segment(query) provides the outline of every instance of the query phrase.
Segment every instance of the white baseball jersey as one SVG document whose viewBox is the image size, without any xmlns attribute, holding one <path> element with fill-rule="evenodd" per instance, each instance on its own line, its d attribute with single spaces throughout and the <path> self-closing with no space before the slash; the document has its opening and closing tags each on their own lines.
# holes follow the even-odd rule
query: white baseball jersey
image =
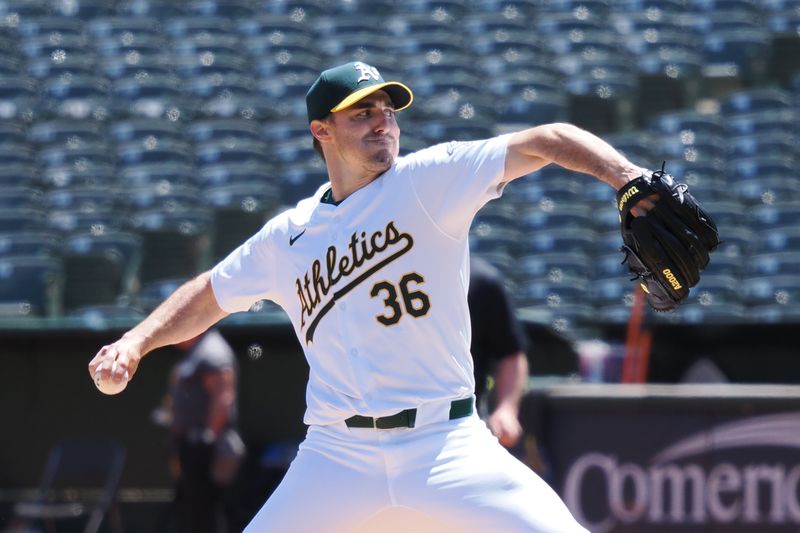
<svg viewBox="0 0 800 533">
<path fill-rule="evenodd" d="M 501 195 L 508 135 L 487 140 L 441 144 L 397 159 L 389 170 L 336 205 L 321 201 L 331 184 L 324 184 L 315 195 L 270 220 L 262 229 L 212 269 L 211 283 L 218 304 L 227 312 L 245 311 L 261 298 L 279 303 L 290 318 L 310 366 L 305 424 L 320 425 L 336 423 L 354 415 L 385 416 L 432 401 L 467 397 L 473 394 L 474 382 L 467 295 L 469 274 L 468 233 L 475 213 L 488 201 Z"/>
</svg>

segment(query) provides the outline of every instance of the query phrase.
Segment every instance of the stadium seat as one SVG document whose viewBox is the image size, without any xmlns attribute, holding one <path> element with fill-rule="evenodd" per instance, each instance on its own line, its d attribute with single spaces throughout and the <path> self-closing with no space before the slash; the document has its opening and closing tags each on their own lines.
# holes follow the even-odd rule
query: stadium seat
<svg viewBox="0 0 800 533">
<path fill-rule="evenodd" d="M 565 277 L 585 279 L 591 279 L 593 272 L 591 260 L 586 251 L 576 251 L 572 252 L 539 253 L 520 255 L 514 271 L 522 284 L 529 280 L 545 280 L 549 279 L 560 280 Z"/>
<path fill-rule="evenodd" d="M 56 188 L 74 186 L 112 186 L 116 181 L 116 172 L 112 165 L 101 160 L 97 161 L 90 159 L 78 159 L 74 161 L 48 167 L 41 170 L 40 176 L 38 172 L 31 173 L 39 183 L 46 187 Z"/>
<path fill-rule="evenodd" d="M 758 306 L 772 304 L 785 305 L 790 304 L 794 304 L 800 300 L 800 280 L 795 274 L 780 276 L 765 276 L 749 277 L 744 279 L 741 284 L 743 300 L 750 306 Z"/>
<path fill-rule="evenodd" d="M 753 241 L 754 252 L 759 253 L 786 252 L 792 251 L 795 252 L 800 252 L 800 227 L 774 227 L 760 239 Z"/>
<path fill-rule="evenodd" d="M 38 91 L 35 79 L 21 74 L 16 76 L 6 76 L 0 77 L 0 118 L 13 120 L 23 118 L 27 120 L 38 115 Z"/>
<path fill-rule="evenodd" d="M 136 306 L 142 309 L 147 313 L 151 312 L 166 299 L 185 282 L 189 280 L 187 276 L 187 278 L 161 279 L 143 283 L 135 299 Z"/>
<path fill-rule="evenodd" d="M 59 235 L 54 233 L 48 232 L 15 231 L 8 233 L 0 233 L 0 257 L 21 256 L 33 256 L 58 257 L 61 253 L 62 242 Z"/>
<path fill-rule="evenodd" d="M 116 151 L 118 166 L 123 167 L 146 164 L 167 164 L 192 165 L 193 157 L 191 146 L 183 140 L 159 139 L 154 136 L 149 136 L 145 139 L 123 142 L 118 145 Z"/>
<path fill-rule="evenodd" d="M 790 87 L 792 75 L 800 68 L 800 38 L 796 29 L 800 23 L 800 12 L 795 4 L 794 8 L 784 7 L 776 7 L 779 2 L 775 2 L 766 15 L 767 19 L 766 24 L 771 33 L 771 40 L 770 51 L 767 61 L 767 74 L 770 80 L 776 80 L 782 87 Z M 768 6 L 771 2 L 765 2 Z"/>
<path fill-rule="evenodd" d="M 595 279 L 589 284 L 589 288 L 587 292 L 587 301 L 597 308 L 602 308 L 610 306 L 630 306 L 632 303 L 634 290 L 636 285 L 623 276 L 601 279 Z"/>
<path fill-rule="evenodd" d="M 537 252 L 546 253 L 559 252 L 563 253 L 572 252 L 580 252 L 593 249 L 594 243 L 594 232 L 586 230 L 588 226 L 581 229 L 570 227 L 564 227 L 556 226 L 547 228 L 543 231 L 538 231 L 526 232 L 519 245 L 520 249 L 530 253 Z"/>
<path fill-rule="evenodd" d="M 766 276 L 788 276 L 800 272 L 800 251 L 779 251 L 781 252 L 761 253 L 756 253 L 749 257 L 747 264 L 747 269 L 746 274 L 751 277 Z"/>
<path fill-rule="evenodd" d="M 780 89 L 772 88 L 763 88 L 737 92 L 730 95 L 721 101 L 720 108 L 723 115 L 727 117 L 732 117 L 748 113 L 780 112 L 792 109 L 793 105 L 792 95 L 788 92 Z"/>
<path fill-rule="evenodd" d="M 0 210 L 0 233 L 6 233 L 24 231 L 39 231 L 45 229 L 45 214 L 41 209 L 14 207 Z"/>
<path fill-rule="evenodd" d="M 140 142 L 144 146 L 155 146 L 163 139 L 170 145 L 186 140 L 183 130 L 178 122 L 162 118 L 135 117 L 124 120 L 113 121 L 108 126 L 108 133 L 115 142 L 123 144 L 133 141 Z"/>
<path fill-rule="evenodd" d="M 125 192 L 123 203 L 129 211 L 153 210 L 157 209 L 167 213 L 174 213 L 193 210 L 202 207 L 204 202 L 202 197 L 196 186 L 187 184 L 179 185 L 166 182 L 153 185 L 149 184 L 129 187 Z"/>
<path fill-rule="evenodd" d="M 133 234 L 121 232 L 108 232 L 96 235 L 84 234 L 69 238 L 65 243 L 63 261 L 65 274 L 64 291 L 64 310 L 71 310 L 89 306 L 114 304 L 121 296 L 131 293 L 140 259 L 141 238 Z"/>
<path fill-rule="evenodd" d="M 267 220 L 274 212 L 278 202 L 278 190 L 274 185 L 265 180 L 259 183 L 243 183 L 209 188 L 204 191 L 204 197 L 208 205 L 213 211 L 213 240 L 211 248 L 212 261 L 219 261 L 245 240 L 260 230 Z"/>
<path fill-rule="evenodd" d="M 74 145 L 86 143 L 95 144 L 102 143 L 105 138 L 101 124 L 94 120 L 57 119 L 37 122 L 30 126 L 27 135 L 29 141 L 40 146 L 59 144 L 63 145 L 68 144 Z"/>
<path fill-rule="evenodd" d="M 61 292 L 63 280 L 63 269 L 60 258 L 45 256 L 15 256 L 0 258 L 0 315 L 7 317 L 41 317 L 54 316 L 61 312 Z"/>
<path fill-rule="evenodd" d="M 52 209 L 47 214 L 47 229 L 65 234 L 97 234 L 122 229 L 126 222 L 119 214 L 117 210 L 110 208 L 85 209 L 79 207 L 63 209 Z"/>
<path fill-rule="evenodd" d="M 62 439 L 51 447 L 42 472 L 38 489 L 31 501 L 25 500 L 19 502 L 14 506 L 13 515 L 15 523 L 21 520 L 27 530 L 36 530 L 44 526 L 55 531 L 56 523 L 64 530 L 71 525 L 73 530 L 85 533 L 96 533 L 102 529 L 115 533 L 123 533 L 117 494 L 126 459 L 126 449 L 119 441 L 103 438 Z"/>
<path fill-rule="evenodd" d="M 112 92 L 112 108 L 115 115 L 122 116 L 135 116 L 155 118 L 164 117 L 170 120 L 189 119 L 194 115 L 197 103 L 184 93 L 180 79 L 174 75 L 161 75 L 149 74 L 145 76 L 139 76 L 135 75 L 114 80 Z"/>
<path fill-rule="evenodd" d="M 743 180 L 733 184 L 734 192 L 740 200 L 748 204 L 769 203 L 773 202 L 777 200 L 784 201 L 796 201 L 800 200 L 800 183 L 794 176 L 766 176 L 753 181 Z"/>
<path fill-rule="evenodd" d="M 204 209 L 169 212 L 157 208 L 133 213 L 131 217 L 131 229 L 142 235 L 142 260 L 139 273 L 139 277 L 142 283 L 169 278 L 180 278 L 187 279 L 197 274 L 203 269 L 208 267 L 208 248 L 209 244 L 207 235 L 212 221 L 211 213 Z"/>
<path fill-rule="evenodd" d="M 43 195 L 41 190 L 33 187 L 17 185 L 7 186 L 0 185 L 0 209 L 18 208 L 33 209 L 40 209 L 44 207 L 43 202 Z"/>
<path fill-rule="evenodd" d="M 166 20 L 175 17 L 185 16 L 187 13 L 187 7 L 184 3 L 171 0 L 120 0 L 117 6 L 117 14 L 123 18 L 127 16 L 140 17 L 151 17 L 161 20 Z"/>
<path fill-rule="evenodd" d="M 725 122 L 727 128 L 730 136 L 749 135 L 757 135 L 775 133 L 775 134 L 794 135 L 796 122 L 795 113 L 792 109 L 785 109 L 776 111 L 764 111 L 752 112 L 726 117 Z"/>
</svg>

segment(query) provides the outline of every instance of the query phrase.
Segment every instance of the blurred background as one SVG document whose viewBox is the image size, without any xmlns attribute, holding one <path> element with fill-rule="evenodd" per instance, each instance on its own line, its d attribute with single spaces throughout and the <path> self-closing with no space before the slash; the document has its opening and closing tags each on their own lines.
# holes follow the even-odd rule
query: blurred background
<svg viewBox="0 0 800 533">
<path fill-rule="evenodd" d="M 209 268 L 281 210 L 314 192 L 326 179 L 323 163 L 313 152 L 305 114 L 305 91 L 322 69 L 356 59 L 379 67 L 385 79 L 401 79 L 415 91 L 415 105 L 399 115 L 403 154 L 441 141 L 478 139 L 547 122 L 569 121 L 601 136 L 639 165 L 665 169 L 685 183 L 717 221 L 723 243 L 687 302 L 675 312 L 656 314 L 644 308 L 624 265 L 613 190 L 595 179 L 553 167 L 516 181 L 479 213 L 472 228 L 471 248 L 501 270 L 530 336 L 531 391 L 523 409 L 531 448 L 538 448 L 541 473 L 564 495 L 574 463 L 588 448 L 564 451 L 615 434 L 600 447 L 624 455 L 634 419 L 657 446 L 718 424 L 775 411 L 798 413 L 800 370 L 796 333 L 800 312 L 800 181 L 796 175 L 798 96 L 800 92 L 800 0 L 193 0 L 0 0 L 0 404 L 4 413 L 0 451 L 0 528 L 10 523 L 19 503 L 36 495 L 51 447 L 64 439 L 89 436 L 118 439 L 128 452 L 114 491 L 127 531 L 154 531 L 171 496 L 166 467 L 167 435 L 152 419 L 178 354 L 167 348 L 143 366 L 135 381 L 120 397 L 102 398 L 87 379 L 85 366 L 96 351 L 145 316 L 185 280 Z M 240 484 L 242 521 L 260 506 L 302 437 L 306 364 L 284 313 L 265 301 L 220 323 L 240 362 L 240 426 L 250 454 Z M 654 512 L 636 477 L 622 478 L 618 506 L 602 502 L 578 513 L 599 531 L 796 531 L 800 525 L 796 448 L 773 485 L 756 475 L 749 491 L 733 489 L 720 500 L 723 511 L 745 506 L 744 493 L 753 496 L 748 512 Z M 597 422 L 596 409 L 621 417 L 616 433 L 576 423 L 571 434 L 570 416 Z M 760 442 L 742 464 L 778 463 L 777 444 Z M 796 413 L 777 425 L 756 425 L 800 442 Z M 679 417 L 675 434 L 648 433 L 647 423 L 663 430 L 672 424 L 645 413 L 652 404 L 655 413 Z"/>
</svg>

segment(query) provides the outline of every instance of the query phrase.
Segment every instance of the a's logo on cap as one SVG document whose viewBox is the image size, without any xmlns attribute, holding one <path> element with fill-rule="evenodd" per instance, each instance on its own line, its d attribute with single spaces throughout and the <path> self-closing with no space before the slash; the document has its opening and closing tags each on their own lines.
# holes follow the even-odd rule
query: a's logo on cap
<svg viewBox="0 0 800 533">
<path fill-rule="evenodd" d="M 354 62 L 354 68 L 359 71 L 360 75 L 361 76 L 357 79 L 357 83 L 368 80 L 371 78 L 377 81 L 380 81 L 380 74 L 377 68 L 369 65 L 362 62 Z"/>
</svg>

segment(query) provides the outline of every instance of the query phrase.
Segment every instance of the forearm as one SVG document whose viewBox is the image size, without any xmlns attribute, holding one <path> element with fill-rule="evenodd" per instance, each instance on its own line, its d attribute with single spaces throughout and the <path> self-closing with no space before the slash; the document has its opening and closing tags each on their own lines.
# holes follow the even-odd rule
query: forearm
<svg viewBox="0 0 800 533">
<path fill-rule="evenodd" d="M 495 383 L 496 409 L 504 408 L 511 409 L 516 413 L 518 410 L 520 401 L 527 385 L 528 369 L 528 365 L 526 356 L 522 351 L 516 354 L 507 356 L 499 361 L 495 373 Z"/>
<path fill-rule="evenodd" d="M 539 126 L 516 133 L 510 138 L 506 166 L 506 178 L 511 179 L 530 173 L 552 162 L 567 169 L 592 175 L 617 189 L 632 179 L 641 175 L 644 169 L 632 163 L 609 144 L 593 134 L 570 124 L 557 123 Z"/>
<path fill-rule="evenodd" d="M 172 345 L 195 337 L 226 316 L 225 312 L 220 309 L 213 294 L 210 283 L 210 273 L 206 272 L 185 283 L 160 305 L 144 320 L 122 337 L 140 344 L 142 356 L 162 346 Z"/>
<path fill-rule="evenodd" d="M 206 428 L 211 430 L 215 436 L 219 436 L 228 425 L 231 411 L 235 402 L 236 394 L 236 376 L 233 370 L 228 369 L 208 375 L 205 380 L 205 385 L 210 397 L 210 402 L 207 420 L 206 424 Z"/>
</svg>

